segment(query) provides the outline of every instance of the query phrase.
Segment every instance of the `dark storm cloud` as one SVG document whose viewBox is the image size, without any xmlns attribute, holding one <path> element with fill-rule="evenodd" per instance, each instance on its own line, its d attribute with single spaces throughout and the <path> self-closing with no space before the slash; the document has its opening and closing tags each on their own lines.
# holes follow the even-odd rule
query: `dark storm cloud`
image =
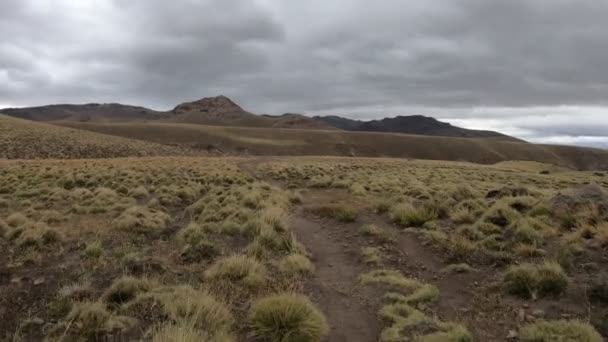
<svg viewBox="0 0 608 342">
<path fill-rule="evenodd" d="M 55 1 L 47 0 L 5 0 L 0 3 L 0 105 L 32 105 L 59 102 L 120 101 L 166 109 L 179 102 L 224 93 L 253 111 L 275 113 L 290 111 L 340 114 L 366 118 L 403 114 L 424 114 L 457 121 L 461 124 L 508 130 L 536 141 L 583 140 L 601 146 L 608 119 L 608 20 L 608 2 L 593 0 L 521 0 L 385 1 L 341 0 L 329 1 L 231 0 L 173 1 L 155 0 Z"/>
</svg>

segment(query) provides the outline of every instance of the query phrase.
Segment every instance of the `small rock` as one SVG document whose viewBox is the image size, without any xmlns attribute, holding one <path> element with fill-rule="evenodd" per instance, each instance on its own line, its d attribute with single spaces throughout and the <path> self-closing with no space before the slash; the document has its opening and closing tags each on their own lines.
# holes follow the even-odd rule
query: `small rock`
<svg viewBox="0 0 608 342">
<path fill-rule="evenodd" d="M 513 330 L 509 330 L 509 331 L 507 335 L 507 339 L 512 339 L 510 340 L 516 339 L 518 338 L 518 334 L 517 331 Z"/>
<path fill-rule="evenodd" d="M 21 282 L 21 278 L 19 277 L 15 277 L 11 279 L 11 283 L 16 284 L 20 283 Z"/>
<path fill-rule="evenodd" d="M 521 322 L 525 321 L 526 316 L 525 311 L 524 309 L 520 309 L 518 313 L 518 320 Z"/>
<path fill-rule="evenodd" d="M 571 316 L 570 314 L 564 313 L 560 315 L 562 316 L 561 317 L 565 319 L 569 319 Z"/>
<path fill-rule="evenodd" d="M 543 318 L 545 315 L 545 311 L 543 310 L 537 309 L 532 312 L 532 315 L 538 318 Z"/>
<path fill-rule="evenodd" d="M 526 321 L 528 322 L 532 322 L 536 320 L 536 317 L 532 315 L 526 315 Z"/>
<path fill-rule="evenodd" d="M 44 324 L 44 320 L 43 319 L 38 317 L 35 317 L 30 320 L 31 323 L 36 325 L 40 325 Z"/>
<path fill-rule="evenodd" d="M 529 304 L 525 303 L 523 304 L 523 308 L 527 308 L 525 309 L 529 308 Z"/>
<path fill-rule="evenodd" d="M 36 286 L 41 285 L 45 283 L 45 279 L 43 278 L 38 278 L 34 280 L 33 284 Z"/>
</svg>

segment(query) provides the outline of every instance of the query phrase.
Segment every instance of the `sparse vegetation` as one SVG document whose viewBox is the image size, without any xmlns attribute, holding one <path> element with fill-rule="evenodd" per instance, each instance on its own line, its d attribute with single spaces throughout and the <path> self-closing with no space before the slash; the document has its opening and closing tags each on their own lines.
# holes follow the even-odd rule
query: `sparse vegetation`
<svg viewBox="0 0 608 342">
<path fill-rule="evenodd" d="M 236 255 L 219 260 L 210 267 L 205 273 L 205 277 L 206 277 L 212 280 L 219 280 L 224 279 L 232 281 L 241 282 L 248 286 L 256 288 L 265 284 L 267 271 L 265 266 L 255 259 L 249 257 L 244 255 Z"/>
<path fill-rule="evenodd" d="M 521 341 L 534 342 L 550 342 L 554 341 L 573 342 L 600 342 L 604 340 L 600 335 L 591 325 L 578 321 L 557 320 L 559 321 L 542 321 L 529 324 L 523 327 L 520 332 L 520 337 Z"/>
<path fill-rule="evenodd" d="M 391 209 L 391 217 L 394 222 L 402 226 L 407 227 L 420 227 L 427 222 L 437 218 L 437 212 L 433 208 L 426 206 L 418 206 L 408 203 L 404 203 L 396 206 Z"/>
<path fill-rule="evenodd" d="M 506 273 L 503 280 L 505 288 L 509 293 L 519 295 L 524 297 L 533 298 L 550 295 L 555 296 L 562 294 L 568 286 L 569 280 L 559 263 L 551 261 L 547 261 L 540 265 L 526 264 L 511 267 Z"/>
<path fill-rule="evenodd" d="M 279 269 L 284 273 L 290 275 L 306 275 L 314 273 L 315 268 L 311 261 L 305 256 L 300 254 L 290 254 L 279 261 Z"/>
<path fill-rule="evenodd" d="M 313 342 L 318 341 L 328 333 L 329 327 L 323 314 L 305 297 L 293 294 L 280 294 L 256 300 L 250 309 L 249 318 L 254 334 L 260 340 L 272 342 L 292 341 L 305 342 Z"/>
<path fill-rule="evenodd" d="M 291 158 L 262 161 L 240 158 L 166 158 L 0 161 L 0 243 L 6 262 L 0 273 L 0 304 L 11 303 L 0 321 L 0 331 L 16 332 L 25 340 L 58 339 L 107 339 L 121 332 L 135 339 L 162 341 L 186 340 L 233 341 L 243 337 L 271 340 L 289 331 L 303 332 L 303 341 L 318 340 L 321 335 L 333 340 L 352 323 L 340 316 L 344 311 L 359 321 L 376 319 L 369 305 L 381 290 L 386 294 L 379 316 L 385 329 L 372 332 L 386 341 L 471 341 L 471 337 L 506 336 L 513 330 L 524 336 L 523 322 L 536 324 L 565 312 L 572 319 L 587 319 L 601 333 L 605 333 L 605 283 L 589 283 L 602 278 L 608 265 L 601 256 L 608 245 L 605 184 L 590 173 L 559 169 L 543 175 L 523 162 L 488 166 L 434 161 L 346 158 Z M 252 320 L 255 302 L 279 296 L 294 297 L 303 298 L 300 293 L 310 293 L 320 308 L 342 304 L 341 297 L 349 298 L 346 306 L 325 311 L 331 332 L 318 323 L 309 335 L 308 320 L 297 312 L 286 323 L 268 318 L 287 317 L 279 303 L 259 317 L 268 317 L 259 328 Z M 545 315 L 535 315 L 536 303 L 530 303 L 522 321 L 513 319 L 508 293 L 528 298 L 542 298 L 540 308 L 551 307 Z M 592 311 L 566 304 L 587 297 L 594 307 Z M 466 321 L 466 328 L 458 322 L 445 322 L 437 317 Z M 277 179 L 271 186 L 259 179 Z M 445 307 L 457 302 L 453 313 Z M 36 309 L 16 311 L 13 307 Z"/>
</svg>

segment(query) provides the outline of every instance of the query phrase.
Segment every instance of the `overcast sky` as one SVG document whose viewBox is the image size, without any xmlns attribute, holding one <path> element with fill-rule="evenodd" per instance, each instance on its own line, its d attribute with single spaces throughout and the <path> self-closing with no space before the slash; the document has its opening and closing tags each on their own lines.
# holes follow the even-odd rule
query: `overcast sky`
<svg viewBox="0 0 608 342">
<path fill-rule="evenodd" d="M 608 147 L 608 0 L 310 0 L 302 1 L 264 0 L 0 0 L 0 107 L 40 105 L 54 103 L 119 102 L 166 110 L 183 101 L 224 93 L 253 113 L 300 112 L 314 114 L 334 114 L 365 119 L 397 115 L 424 114 L 467 127 L 494 129 L 534 141 Z"/>
</svg>

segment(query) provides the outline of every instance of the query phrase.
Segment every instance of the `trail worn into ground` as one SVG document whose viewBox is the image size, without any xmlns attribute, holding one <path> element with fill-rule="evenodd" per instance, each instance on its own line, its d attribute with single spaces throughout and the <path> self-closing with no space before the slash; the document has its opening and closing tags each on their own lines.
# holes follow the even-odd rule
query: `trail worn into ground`
<svg viewBox="0 0 608 342">
<path fill-rule="evenodd" d="M 307 217 L 301 208 L 297 208 L 292 211 L 290 218 L 290 227 L 299 241 L 305 245 L 316 268 L 315 274 L 305 282 L 305 290 L 312 300 L 316 303 L 326 316 L 331 329 L 325 341 L 338 342 L 368 342 L 377 341 L 381 328 L 381 323 L 377 314 L 382 294 L 360 284 L 358 277 L 367 270 L 364 265 L 360 262 L 353 244 L 347 242 L 348 237 L 339 225 L 335 225 Z M 256 176 L 257 167 L 260 163 L 271 161 L 267 158 L 243 161 L 239 166 L 243 171 Z M 280 185 L 273 181 L 273 185 Z"/>
</svg>

